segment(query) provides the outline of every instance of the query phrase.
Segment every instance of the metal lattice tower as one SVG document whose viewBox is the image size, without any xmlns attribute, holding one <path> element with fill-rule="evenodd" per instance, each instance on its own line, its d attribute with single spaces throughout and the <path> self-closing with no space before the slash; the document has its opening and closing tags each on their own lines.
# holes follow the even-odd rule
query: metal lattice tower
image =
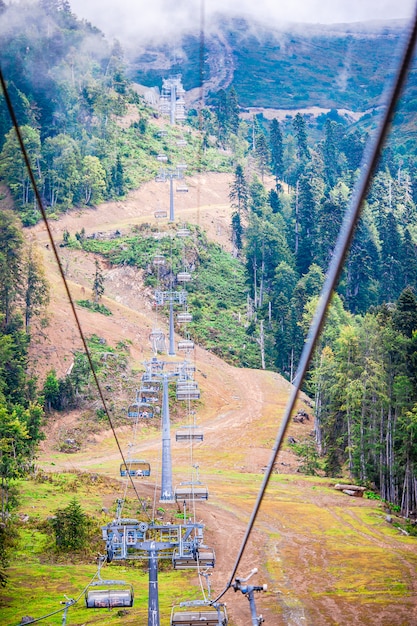
<svg viewBox="0 0 417 626">
<path fill-rule="evenodd" d="M 182 83 L 181 74 L 169 76 L 167 79 L 163 79 L 162 90 L 160 98 L 160 111 L 162 115 L 169 115 L 170 119 L 170 124 L 173 125 L 178 121 L 182 121 L 186 119 L 185 110 L 185 102 L 183 96 L 185 92 Z"/>
<path fill-rule="evenodd" d="M 173 186 L 174 180 L 183 180 L 183 172 L 184 168 L 178 167 L 176 169 L 170 168 L 165 168 L 161 169 L 155 179 L 157 183 L 158 182 L 164 183 L 169 181 L 170 189 L 170 200 L 169 219 L 170 223 L 174 221 L 174 188 Z M 189 189 L 185 186 L 180 188 L 182 190 Z"/>
<path fill-rule="evenodd" d="M 175 303 L 181 304 L 185 304 L 187 299 L 187 292 L 184 290 L 180 291 L 168 290 L 170 291 L 155 290 L 155 297 L 156 305 L 161 306 L 169 302 L 169 349 L 168 354 L 175 357 L 174 325 L 174 315 L 173 308 Z"/>
</svg>

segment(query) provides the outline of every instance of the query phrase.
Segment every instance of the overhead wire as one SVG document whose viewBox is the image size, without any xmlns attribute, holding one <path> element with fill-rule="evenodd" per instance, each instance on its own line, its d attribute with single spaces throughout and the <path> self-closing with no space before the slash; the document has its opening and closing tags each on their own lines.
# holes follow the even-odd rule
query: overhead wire
<svg viewBox="0 0 417 626">
<path fill-rule="evenodd" d="M 33 171 L 14 109 L 3 73 L 1 66 L 0 69 L 0 82 L 6 103 L 18 141 L 20 149 L 25 165 L 47 233 L 54 256 L 58 266 L 59 271 L 82 344 L 97 388 L 100 399 L 114 437 L 118 450 L 123 461 L 126 465 L 126 461 L 110 415 L 104 395 L 98 378 L 81 324 L 75 306 L 58 252 L 52 233 L 43 203 L 34 175 Z M 130 476 L 131 484 L 145 514 L 149 517 L 145 503 L 140 497 L 132 478 Z"/>
<path fill-rule="evenodd" d="M 387 96 L 385 108 L 381 114 L 379 123 L 374 138 L 365 153 L 362 162 L 361 173 L 353 192 L 351 201 L 346 211 L 318 303 L 299 362 L 292 389 L 272 451 L 272 455 L 265 471 L 264 477 L 233 568 L 225 588 L 216 598 L 214 602 L 218 601 L 230 587 L 235 576 L 246 547 L 272 474 L 274 465 L 288 427 L 289 421 L 315 348 L 318 339 L 325 320 L 326 313 L 339 278 L 360 214 L 363 203 L 368 191 L 372 176 L 376 168 L 385 139 L 399 98 L 407 77 L 408 70 L 412 60 L 417 38 L 417 2 L 401 57 L 400 63 Z"/>
</svg>

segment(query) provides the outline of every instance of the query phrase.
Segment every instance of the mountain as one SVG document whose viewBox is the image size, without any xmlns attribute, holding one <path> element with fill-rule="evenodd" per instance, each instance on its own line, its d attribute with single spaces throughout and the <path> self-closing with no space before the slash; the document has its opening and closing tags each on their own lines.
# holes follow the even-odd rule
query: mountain
<svg viewBox="0 0 417 626">
<path fill-rule="evenodd" d="M 197 89 L 203 77 L 208 100 L 217 90 L 235 87 L 241 107 L 299 108 L 315 106 L 326 108 L 341 108 L 353 111 L 364 111 L 379 105 L 385 82 L 392 77 L 405 26 L 403 21 L 324 26 L 289 25 L 274 29 L 262 23 L 218 15 L 209 25 L 203 39 L 197 32 L 182 35 L 174 45 L 156 44 L 131 55 L 130 75 L 133 80 L 149 86 L 160 85 L 167 72 L 182 73 L 185 90 Z M 411 72 L 408 95 L 415 94 L 415 72 Z"/>
</svg>

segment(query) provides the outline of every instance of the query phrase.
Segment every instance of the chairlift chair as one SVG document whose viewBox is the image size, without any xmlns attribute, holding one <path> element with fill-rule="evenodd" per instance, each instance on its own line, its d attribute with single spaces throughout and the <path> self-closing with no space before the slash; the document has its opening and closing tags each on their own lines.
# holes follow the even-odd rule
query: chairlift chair
<svg viewBox="0 0 417 626">
<path fill-rule="evenodd" d="M 178 323 L 188 323 L 192 321 L 193 317 L 191 313 L 187 312 L 177 313 L 177 318 L 176 318 Z"/>
<path fill-rule="evenodd" d="M 184 192 L 188 192 L 189 191 L 188 187 L 184 184 L 176 187 L 176 192 L 180 192 L 180 193 Z"/>
<path fill-rule="evenodd" d="M 192 602 L 185 602 L 173 607 L 171 614 L 170 626 L 220 626 L 228 626 L 228 621 L 226 607 L 224 604 L 211 605 L 202 601 Z"/>
<path fill-rule="evenodd" d="M 126 476 L 128 475 L 133 476 L 150 476 L 151 472 L 151 468 L 149 463 L 145 461 L 141 460 L 130 460 L 120 465 L 120 476 Z"/>
<path fill-rule="evenodd" d="M 206 546 L 197 547 L 197 550 L 193 545 L 185 548 L 183 547 L 182 552 L 179 548 L 175 548 L 173 553 L 172 560 L 174 569 L 193 569 L 198 567 L 205 568 L 210 567 L 214 568 L 215 564 L 215 553 L 213 549 Z"/>
<path fill-rule="evenodd" d="M 166 218 L 168 214 L 166 210 L 158 210 L 154 212 L 154 217 L 157 219 L 162 218 Z"/>
<path fill-rule="evenodd" d="M 195 400 L 199 400 L 201 396 L 200 392 L 197 388 L 197 390 L 193 389 L 177 389 L 176 392 L 176 399 L 179 401 Z"/>
<path fill-rule="evenodd" d="M 123 607 L 133 607 L 134 595 L 133 586 L 125 581 L 113 580 L 99 580 L 91 583 L 89 587 L 106 587 L 99 589 L 86 589 L 85 596 L 86 608 L 107 608 L 107 609 Z"/>
<path fill-rule="evenodd" d="M 177 441 L 203 441 L 204 437 L 204 434 L 202 429 L 193 425 L 191 426 L 180 427 L 176 432 L 175 436 Z"/>
<path fill-rule="evenodd" d="M 205 486 L 199 481 L 192 482 L 184 482 L 175 488 L 175 492 L 174 496 L 176 502 L 181 502 L 191 500 L 208 500 L 208 496 L 209 494 L 207 486 Z"/>
<path fill-rule="evenodd" d="M 188 282 L 192 280 L 192 275 L 188 272 L 187 272 L 183 271 L 185 272 L 179 272 L 177 275 L 177 281 L 180 282 Z"/>
<path fill-rule="evenodd" d="M 156 158 L 158 161 L 162 162 L 166 162 L 168 161 L 168 157 L 166 155 L 162 154 L 158 154 Z"/>
<path fill-rule="evenodd" d="M 141 408 L 139 402 L 135 402 L 130 405 L 129 406 L 127 410 L 127 415 L 129 418 L 133 418 L 135 419 L 139 417 L 139 413 L 141 412 Z"/>
<path fill-rule="evenodd" d="M 188 167 L 186 163 L 185 162 L 181 162 L 176 165 L 177 170 L 183 171 L 187 170 Z"/>
<path fill-rule="evenodd" d="M 191 340 L 180 340 L 178 343 L 177 347 L 179 351 L 189 351 L 194 349 L 194 342 Z"/>
<path fill-rule="evenodd" d="M 182 147 L 187 145 L 187 141 L 184 139 L 180 139 L 176 141 L 177 146 L 178 146 Z"/>
<path fill-rule="evenodd" d="M 190 230 L 187 228 L 181 228 L 177 230 L 176 235 L 179 237 L 188 237 L 190 234 Z"/>
</svg>

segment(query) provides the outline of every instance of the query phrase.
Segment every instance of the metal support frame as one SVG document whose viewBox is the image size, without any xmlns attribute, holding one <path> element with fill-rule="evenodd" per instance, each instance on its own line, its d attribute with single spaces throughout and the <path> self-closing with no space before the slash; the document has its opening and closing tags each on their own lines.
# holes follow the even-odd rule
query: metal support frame
<svg viewBox="0 0 417 626">
<path fill-rule="evenodd" d="M 172 465 L 171 446 L 170 423 L 168 385 L 168 378 L 169 374 L 165 373 L 163 376 L 163 390 L 162 413 L 162 460 L 161 483 L 161 493 L 160 502 L 175 502 L 174 492 L 172 478 Z"/>
<path fill-rule="evenodd" d="M 262 615 L 257 615 L 256 607 L 255 602 L 254 592 L 258 592 L 267 591 L 267 584 L 260 586 L 248 585 L 242 584 L 247 582 L 253 574 L 257 573 L 257 568 L 253 568 L 247 577 L 243 578 L 236 578 L 234 583 L 231 585 L 235 592 L 239 590 L 247 597 L 250 605 L 251 618 L 251 622 L 252 626 L 259 626 L 265 621 Z"/>
</svg>

